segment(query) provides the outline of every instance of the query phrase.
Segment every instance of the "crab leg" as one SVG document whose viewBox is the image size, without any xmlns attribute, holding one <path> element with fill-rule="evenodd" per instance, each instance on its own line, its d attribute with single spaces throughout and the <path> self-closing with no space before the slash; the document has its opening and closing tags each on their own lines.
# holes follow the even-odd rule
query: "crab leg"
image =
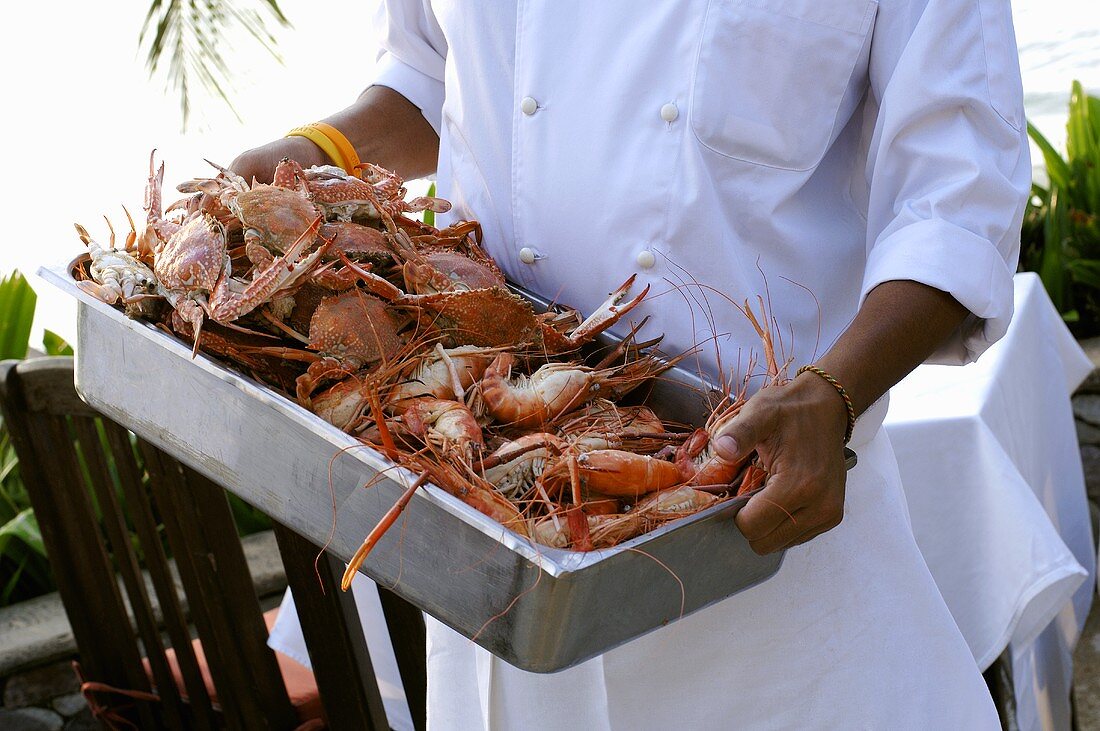
<svg viewBox="0 0 1100 731">
<path fill-rule="evenodd" d="M 631 345 L 636 335 L 650 320 L 650 316 L 647 315 L 637 324 L 632 327 L 629 333 L 611 349 L 606 356 L 593 366 L 598 369 L 610 367 L 617 361 L 626 354 L 627 350 Z M 656 339 L 645 343 L 639 344 L 636 347 L 640 349 L 657 345 L 663 337 L 663 335 Z"/>
<path fill-rule="evenodd" d="M 85 280 L 76 282 L 77 287 L 86 293 L 98 299 L 106 304 L 113 304 L 124 297 L 117 284 L 108 285 L 100 284 L 90 280 Z"/>
<path fill-rule="evenodd" d="M 352 580 L 362 564 L 377 543 L 393 524 L 408 504 L 416 490 L 427 482 L 429 476 L 425 473 L 419 476 L 405 491 L 394 505 L 387 512 L 366 538 L 349 563 L 341 581 L 341 590 L 346 591 L 350 588 Z"/>
</svg>

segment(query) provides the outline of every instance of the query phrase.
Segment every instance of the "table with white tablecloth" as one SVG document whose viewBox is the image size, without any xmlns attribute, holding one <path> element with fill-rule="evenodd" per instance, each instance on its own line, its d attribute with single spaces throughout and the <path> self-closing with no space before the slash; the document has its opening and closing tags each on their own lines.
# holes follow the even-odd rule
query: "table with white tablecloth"
<svg viewBox="0 0 1100 731">
<path fill-rule="evenodd" d="M 1068 729 L 1071 654 L 1090 606 L 1096 561 L 1069 396 L 1092 367 L 1050 303 L 1036 276 L 1022 273 L 1016 277 L 1016 314 L 1007 335 L 974 364 L 962 367 L 923 365 L 893 390 L 886 428 L 897 454 L 916 539 L 946 602 L 981 668 L 987 668 L 1006 648 L 1011 648 L 1018 714 L 1021 729 Z M 360 574 L 354 585 L 369 645 L 379 677 L 392 727 L 409 728 L 384 621 L 371 582 Z M 283 612 L 271 638 L 271 645 L 308 662 L 294 611 Z"/>
<path fill-rule="evenodd" d="M 1069 691 L 1072 675 L 1072 651 L 1091 605 L 1096 561 L 1080 459 L 1069 395 L 1093 367 L 1068 331 L 1035 274 L 1023 273 L 1015 277 L 1015 314 L 1007 335 L 968 367 L 923 365 L 892 390 L 890 408 L 885 424 L 897 455 L 916 539 L 945 600 L 980 666 L 986 668 L 1008 647 L 1011 652 L 1020 728 L 1069 729 Z"/>
</svg>

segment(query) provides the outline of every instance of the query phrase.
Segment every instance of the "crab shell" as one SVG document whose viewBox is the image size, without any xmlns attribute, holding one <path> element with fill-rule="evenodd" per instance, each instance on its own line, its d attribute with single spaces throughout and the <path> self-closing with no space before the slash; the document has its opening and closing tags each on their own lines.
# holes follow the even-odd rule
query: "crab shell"
<svg viewBox="0 0 1100 731">
<path fill-rule="evenodd" d="M 348 221 L 336 221 L 324 224 L 321 228 L 320 235 L 326 239 L 334 239 L 324 259 L 329 260 L 337 258 L 337 253 L 342 253 L 349 258 L 356 261 L 366 261 L 379 266 L 388 265 L 394 263 L 394 254 L 384 232 L 378 229 Z"/>
<path fill-rule="evenodd" d="M 162 285 L 170 290 L 185 291 L 212 291 L 226 264 L 225 228 L 212 216 L 203 211 L 189 217 L 179 229 L 169 237 L 163 246 L 156 251 L 154 259 L 154 270 Z"/>
<path fill-rule="evenodd" d="M 279 253 L 285 252 L 320 215 L 320 211 L 310 201 L 297 191 L 266 185 L 258 185 L 229 199 L 229 207 L 243 224 L 246 238 L 256 239 L 266 248 Z"/>
<path fill-rule="evenodd" d="M 499 288 L 505 286 L 505 278 L 497 268 L 470 258 L 454 251 L 441 250 L 424 254 L 419 261 L 407 261 L 402 271 L 407 291 L 422 294 L 428 294 L 445 291 Z"/>
<path fill-rule="evenodd" d="M 412 295 L 399 305 L 420 312 L 420 325 L 428 325 L 445 333 L 450 346 L 473 345 L 488 347 L 512 346 L 540 341 L 542 328 L 531 305 L 524 299 L 500 287 L 446 292 L 424 295 Z"/>
<path fill-rule="evenodd" d="M 391 311 L 382 300 L 358 290 L 351 290 L 338 295 L 324 298 L 313 313 L 310 323 L 309 348 L 318 352 L 332 356 L 350 366 L 355 367 L 390 359 L 398 353 L 404 343 L 403 338 L 399 334 L 403 324 L 402 319 Z"/>
</svg>

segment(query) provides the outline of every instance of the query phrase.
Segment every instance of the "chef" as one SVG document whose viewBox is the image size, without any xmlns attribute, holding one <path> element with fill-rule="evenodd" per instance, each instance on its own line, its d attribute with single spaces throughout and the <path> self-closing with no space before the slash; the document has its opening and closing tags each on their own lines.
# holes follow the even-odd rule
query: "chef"
<svg viewBox="0 0 1100 731">
<path fill-rule="evenodd" d="M 348 150 L 410 178 L 436 173 L 439 195 L 455 203 L 446 221 L 476 217 L 483 224 L 486 248 L 513 281 L 588 312 L 632 271 L 655 293 L 640 310 L 670 352 L 699 347 L 700 366 L 715 379 L 760 350 L 758 338 L 733 304 L 762 296 L 793 381 L 755 394 L 717 444 L 729 458 L 757 449 L 769 471 L 767 486 L 739 513 L 736 523 L 758 553 L 787 550 L 778 574 L 759 585 L 564 672 L 544 676 L 519 671 L 429 618 L 429 726 L 442 729 L 847 728 L 975 729 L 999 727 L 982 678 L 914 543 L 891 446 L 881 427 L 889 387 L 924 360 L 970 361 L 1004 333 L 1012 311 L 1012 279 L 1030 174 L 1017 59 L 1008 0 L 600 0 L 386 0 L 379 73 L 356 103 L 319 124 L 329 142 L 302 131 L 240 155 L 233 168 L 264 179 L 285 154 L 306 165 L 339 162 Z M 846 475 L 841 449 L 846 439 L 860 463 Z"/>
</svg>

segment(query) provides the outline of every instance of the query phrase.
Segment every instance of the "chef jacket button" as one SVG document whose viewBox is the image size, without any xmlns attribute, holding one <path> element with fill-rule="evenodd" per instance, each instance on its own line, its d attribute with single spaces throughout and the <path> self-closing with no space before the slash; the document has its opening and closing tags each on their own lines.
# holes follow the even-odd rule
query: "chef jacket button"
<svg viewBox="0 0 1100 731">
<path fill-rule="evenodd" d="M 670 123 L 674 121 L 678 118 L 678 108 L 675 104 L 670 102 L 663 105 L 660 110 L 660 117 L 666 122 Z"/>
<path fill-rule="evenodd" d="M 532 249 L 528 247 L 522 247 L 518 253 L 519 258 L 522 263 L 530 265 L 536 261 L 537 257 L 536 252 Z"/>
<path fill-rule="evenodd" d="M 522 99 L 520 106 L 521 111 L 526 115 L 529 116 L 533 115 L 538 109 L 538 102 L 533 97 L 527 96 Z"/>
<path fill-rule="evenodd" d="M 650 269 L 656 264 L 656 258 L 653 252 L 647 249 L 638 253 L 636 257 L 636 262 L 642 269 Z"/>
</svg>

